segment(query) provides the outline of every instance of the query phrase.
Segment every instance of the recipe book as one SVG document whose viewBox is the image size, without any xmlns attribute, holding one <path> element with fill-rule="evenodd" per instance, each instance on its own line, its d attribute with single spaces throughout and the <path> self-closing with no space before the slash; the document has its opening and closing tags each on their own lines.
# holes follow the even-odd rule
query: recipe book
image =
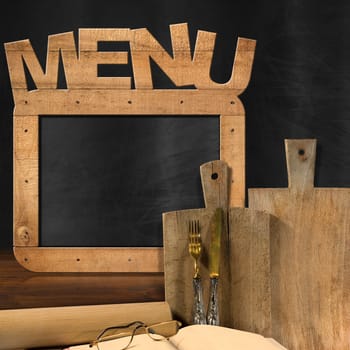
<svg viewBox="0 0 350 350">
<path fill-rule="evenodd" d="M 219 326 L 205 325 L 190 325 L 179 329 L 178 333 L 168 340 L 162 341 L 154 341 L 147 334 L 136 335 L 130 345 L 130 349 L 137 350 L 226 350 L 288 350 L 271 338 L 266 338 L 258 334 Z M 126 342 L 121 339 L 115 339 L 109 341 L 103 342 L 103 346 L 99 350 L 118 350 L 118 346 Z M 72 346 L 65 350 L 97 350 L 96 346 L 89 347 L 89 344 Z"/>
</svg>

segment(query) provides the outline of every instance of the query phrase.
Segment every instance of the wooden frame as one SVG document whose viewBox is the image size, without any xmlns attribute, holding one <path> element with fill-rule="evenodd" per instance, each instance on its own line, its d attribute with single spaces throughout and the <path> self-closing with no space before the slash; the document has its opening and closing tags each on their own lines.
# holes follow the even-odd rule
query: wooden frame
<svg viewBox="0 0 350 350">
<path fill-rule="evenodd" d="M 106 88 L 103 84 L 99 87 L 89 83 L 89 88 L 83 88 L 73 85 L 67 89 L 56 89 L 56 85 L 47 79 L 50 71 L 49 63 L 55 52 L 49 45 L 46 72 L 41 80 L 35 69 L 35 57 L 30 57 L 26 40 L 5 45 L 15 103 L 14 118 L 14 251 L 17 261 L 31 271 L 64 272 L 163 272 L 163 249 L 150 247 L 130 248 L 87 248 L 39 247 L 39 116 L 62 115 L 146 115 L 211 115 L 220 115 L 220 159 L 224 160 L 233 170 L 230 201 L 231 206 L 244 206 L 245 196 L 245 114 L 243 105 L 237 96 L 244 90 L 249 81 L 255 46 L 255 40 L 241 39 L 241 44 L 237 45 L 234 65 L 235 72 L 227 88 L 207 87 L 203 82 L 201 89 L 157 90 L 147 88 L 146 83 L 143 89 L 130 89 L 118 87 Z M 38 89 L 29 92 L 23 82 L 25 75 L 19 76 L 18 71 L 23 69 L 22 59 L 26 61 L 28 67 L 32 69 L 32 75 Z M 110 30 L 94 29 L 95 40 L 115 40 L 110 35 Z M 185 26 L 181 24 L 172 28 L 172 33 L 183 32 Z M 84 33 L 89 30 L 84 29 L 80 35 L 80 54 L 84 41 Z M 143 49 L 139 52 L 150 52 L 151 43 L 147 46 L 142 39 Z M 61 53 L 63 53 L 62 35 L 58 35 Z M 92 52 L 96 54 L 96 48 L 92 47 Z M 177 59 L 180 65 L 185 61 Z M 198 49 L 197 56 L 202 52 Z M 71 80 L 67 78 L 68 86 Z"/>
</svg>

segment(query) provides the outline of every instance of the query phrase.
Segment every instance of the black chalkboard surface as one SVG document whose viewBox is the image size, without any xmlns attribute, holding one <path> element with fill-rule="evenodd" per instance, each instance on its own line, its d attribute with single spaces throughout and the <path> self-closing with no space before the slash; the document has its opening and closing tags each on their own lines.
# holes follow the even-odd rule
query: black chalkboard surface
<svg viewBox="0 0 350 350">
<path fill-rule="evenodd" d="M 219 116 L 78 116 L 40 116 L 40 123 L 40 241 L 39 246 L 123 247 L 162 246 L 162 213 L 175 210 L 204 207 L 199 171 L 199 165 L 219 158 Z"/>
</svg>

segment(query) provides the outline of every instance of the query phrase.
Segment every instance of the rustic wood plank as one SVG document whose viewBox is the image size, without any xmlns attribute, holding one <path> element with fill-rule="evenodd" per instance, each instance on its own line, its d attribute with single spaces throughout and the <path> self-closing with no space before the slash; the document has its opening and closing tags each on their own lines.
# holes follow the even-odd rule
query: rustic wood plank
<svg viewBox="0 0 350 350">
<path fill-rule="evenodd" d="M 203 286 L 203 295 L 206 303 L 208 299 L 209 285 L 208 255 L 210 248 L 210 239 L 215 210 L 219 207 L 223 208 L 225 213 L 225 222 L 223 226 L 220 261 L 219 306 L 221 325 L 259 333 L 269 336 L 271 329 L 270 248 L 270 229 L 273 221 L 271 215 L 261 212 L 243 208 L 228 208 L 228 198 L 229 170 L 226 163 L 222 161 L 212 161 L 201 165 L 200 170 L 206 208 L 163 213 L 163 231 L 165 274 L 165 294 L 173 313 L 187 324 L 191 324 L 192 320 L 193 290 L 192 282 L 193 270 L 193 262 L 188 251 L 188 229 L 190 220 L 199 220 L 203 245 L 203 253 L 200 260 L 200 273 Z"/>
<path fill-rule="evenodd" d="M 210 77 L 211 64 L 213 52 L 196 49 L 196 65 L 192 64 L 190 51 L 179 50 L 174 53 L 174 59 L 166 50 L 153 48 L 148 52 L 135 48 L 131 53 L 131 62 L 128 61 L 128 51 L 80 51 L 79 58 L 76 50 L 62 48 L 61 55 L 68 89 L 131 89 L 131 78 L 134 78 L 136 89 L 154 89 L 151 67 L 149 63 L 150 56 L 155 61 L 174 84 L 179 87 L 194 85 L 197 89 L 206 90 L 224 90 L 228 89 L 236 91 L 236 96 L 242 93 L 248 84 L 251 74 L 253 58 L 250 59 L 250 64 L 243 62 L 236 66 L 229 81 L 221 84 L 212 81 Z M 27 59 L 32 70 L 31 74 L 37 89 L 57 89 L 59 53 L 57 46 L 47 52 L 47 61 L 52 65 L 47 72 L 40 66 L 34 53 L 28 50 L 21 51 L 17 50 L 8 50 L 7 55 L 8 64 L 12 67 L 10 71 L 12 89 L 27 89 L 27 82 L 24 74 L 22 56 Z M 97 68 L 99 64 L 132 65 L 133 68 L 129 77 L 112 76 L 108 77 L 98 77 Z M 242 52 L 237 52 L 236 56 L 242 60 Z M 253 55 L 255 51 L 243 51 Z"/>
<path fill-rule="evenodd" d="M 32 48 L 29 40 L 23 40 L 23 41 L 5 45 L 7 59 L 12 89 L 19 88 L 27 89 L 27 83 L 25 75 L 24 64 L 24 60 L 37 87 L 40 88 L 56 89 L 57 86 L 59 55 L 59 51 L 52 51 L 48 52 L 46 66 L 46 70 L 44 71 L 35 53 Z M 8 47 L 15 46 L 24 47 L 23 51 L 12 50 Z"/>
<path fill-rule="evenodd" d="M 349 268 L 350 200 L 350 188 L 313 188 L 313 179 L 316 148 L 316 140 L 286 140 L 286 152 L 288 164 L 289 188 L 271 189 L 249 189 L 249 208 L 264 210 L 276 216 L 279 220 L 272 233 L 271 240 L 272 302 L 272 337 L 291 350 L 303 349 L 318 350 L 344 350 L 349 348 L 350 319 L 346 313 L 349 309 L 350 301 L 348 290 L 349 282 L 348 272 Z"/>
<path fill-rule="evenodd" d="M 254 40 L 243 38 L 238 38 L 232 70 L 230 79 L 225 83 L 217 83 L 213 81 L 210 76 L 210 71 L 212 62 L 214 43 L 215 45 L 215 33 L 200 31 L 199 30 L 197 38 L 193 61 L 195 68 L 195 72 L 191 73 L 196 76 L 194 85 L 199 89 L 232 89 L 237 91 L 237 97 L 247 88 L 250 79 L 255 51 L 256 41 Z"/>
<path fill-rule="evenodd" d="M 98 52 L 98 41 L 122 41 L 129 40 L 130 33 L 128 29 L 114 29 L 80 29 L 79 34 L 80 38 L 78 51 L 75 44 L 73 32 L 51 35 L 48 38 L 48 47 L 45 67 L 41 67 L 40 63 L 29 40 L 24 40 L 5 44 L 6 55 L 8 63 L 12 89 L 16 89 L 20 88 L 27 89 L 27 84 L 23 64 L 24 60 L 32 77 L 37 89 L 56 89 L 58 78 L 58 65 L 60 53 L 61 52 L 65 75 L 68 87 L 73 88 L 127 88 L 131 87 L 130 82 L 131 78 L 117 77 L 111 78 L 97 77 L 97 64 L 128 64 L 128 52 Z"/>
<path fill-rule="evenodd" d="M 314 189 L 314 178 L 316 154 L 316 140 L 285 140 L 286 153 L 286 157 L 288 176 L 288 187 L 291 191 L 304 192 Z"/>
<path fill-rule="evenodd" d="M 31 116 L 24 118 L 14 118 L 14 216 L 13 221 L 14 229 L 13 238 L 15 246 L 38 246 L 39 239 L 38 235 L 39 219 L 39 174 L 38 133 L 38 117 Z"/>
<path fill-rule="evenodd" d="M 228 166 L 224 161 L 216 160 L 200 165 L 200 172 L 204 198 L 206 208 L 163 213 L 163 237 L 165 272 L 165 281 L 166 299 L 169 303 L 174 314 L 187 324 L 191 324 L 192 320 L 193 294 L 192 278 L 194 271 L 193 261 L 188 250 L 189 221 L 198 220 L 200 228 L 202 243 L 202 254 L 200 260 L 200 272 L 203 289 L 204 300 L 208 299 L 209 279 L 209 257 L 208 257 L 210 245 L 211 230 L 213 226 L 214 214 L 217 208 L 222 208 L 227 216 L 229 172 Z M 220 313 L 221 320 L 227 308 L 226 306 Z M 225 234 L 227 231 L 227 220 L 225 220 L 224 228 Z"/>
<path fill-rule="evenodd" d="M 146 303 L 114 304 L 50 308 L 43 308 L 12 310 L 0 310 L 0 337 L 1 341 L 0 348 L 4 350 L 24 348 L 41 347 L 60 346 L 85 343 L 95 339 L 97 335 L 107 327 L 126 324 L 136 320 L 144 321 L 147 325 L 172 319 L 171 312 L 169 306 L 166 302 L 150 302 Z"/>
<path fill-rule="evenodd" d="M 129 28 L 79 28 L 79 51 L 98 51 L 98 42 L 109 42 L 107 41 L 114 42 L 112 41 L 119 42 L 126 42 L 130 41 L 131 37 L 131 32 Z"/>
<path fill-rule="evenodd" d="M 15 181 L 16 186 L 14 245 L 15 247 L 24 246 L 30 246 L 37 247 L 39 244 L 39 236 L 38 223 L 39 217 L 38 200 L 38 151 L 37 147 L 38 143 L 38 117 L 16 115 L 15 120 L 17 124 L 15 139 L 17 149 L 16 154 L 16 164 Z M 84 264 L 72 264 L 65 248 L 46 251 L 45 249 L 38 248 L 25 251 L 16 252 L 16 256 L 21 264 L 30 270 L 39 271 L 50 271 L 47 269 L 54 269 L 51 271 L 86 271 L 100 269 L 100 271 L 111 271 L 109 266 L 113 266 L 112 271 L 130 271 L 132 265 L 127 262 L 124 264 L 110 264 L 106 262 L 113 254 L 106 254 L 106 252 L 100 253 L 99 258 L 101 264 L 96 265 L 84 259 Z M 227 157 L 225 160 L 229 166 L 238 166 L 241 168 L 239 163 L 244 160 L 244 149 L 241 144 L 224 138 L 220 145 L 222 155 Z M 150 264 L 141 271 L 163 271 L 163 267 L 159 262 L 158 253 L 154 253 L 149 260 Z M 244 197 L 244 188 L 240 187 L 240 183 L 238 182 L 231 185 L 231 193 L 235 196 L 240 192 L 239 202 L 233 199 L 233 203 L 240 206 Z M 227 122 L 221 128 L 221 133 L 228 135 L 232 135 L 232 130 L 226 130 L 237 124 L 230 121 L 236 118 L 227 116 L 223 119 Z M 131 248 L 129 253 L 125 253 L 129 250 L 125 249 L 120 250 L 123 254 L 131 254 L 134 260 L 144 259 L 144 254 L 142 249 L 138 251 Z M 235 153 L 239 154 L 243 153 L 242 157 L 232 158 L 234 152 L 225 152 L 230 146 L 226 140 L 230 141 L 232 147 L 236 148 Z M 24 107 L 31 103 L 25 100 Z M 59 254 L 63 254 L 61 258 L 58 258 Z M 84 254 L 89 254 L 89 250 Z M 232 146 L 233 142 L 236 146 Z M 32 149 L 32 153 L 28 153 Z"/>
<path fill-rule="evenodd" d="M 128 64 L 128 52 L 81 52 L 79 58 L 79 70 L 75 69 L 71 69 L 67 83 L 69 89 L 92 89 L 96 88 L 119 89 L 131 89 L 131 77 L 120 77 L 116 76 L 106 77 L 102 77 L 98 76 L 98 65 L 106 64 L 123 65 Z M 66 52 L 66 56 L 68 56 Z"/>
<path fill-rule="evenodd" d="M 0 309 L 20 309 L 46 307 L 55 307 L 85 305 L 108 304 L 116 304 L 146 302 L 164 301 L 164 278 L 163 273 L 103 273 L 99 272 L 86 274 L 77 272 L 73 273 L 66 273 L 44 272 L 38 273 L 29 271 L 19 264 L 15 258 L 12 251 L 1 251 L 0 252 Z"/>
<path fill-rule="evenodd" d="M 232 75 L 230 80 L 227 85 L 231 87 L 240 91 L 238 94 L 239 95 L 244 92 L 247 87 L 250 80 L 253 62 L 255 52 L 256 42 L 255 40 L 243 38 L 238 38 L 237 43 L 237 47 L 234 62 Z"/>
<path fill-rule="evenodd" d="M 255 40 L 243 38 L 238 38 L 231 76 L 227 83 L 217 83 L 212 81 L 210 73 L 215 42 L 216 34 L 204 31 L 198 31 L 193 60 L 192 59 L 187 22 L 179 24 L 170 25 L 170 30 L 172 45 L 172 52 L 168 53 L 146 28 L 130 30 L 129 28 L 84 28 L 79 30 L 79 50 L 75 43 L 73 32 L 62 33 L 48 36 L 47 54 L 45 67 L 42 67 L 29 40 L 28 39 L 4 44 L 10 73 L 12 89 L 27 88 L 24 66 L 24 61 L 32 77 L 37 89 L 57 89 L 59 60 L 61 54 L 63 63 L 66 81 L 69 89 L 78 88 L 113 88 L 120 89 L 130 88 L 131 77 L 97 77 L 97 64 L 128 64 L 128 51 L 116 51 L 110 52 L 98 51 L 98 42 L 102 41 L 129 42 L 132 60 L 133 76 L 136 89 L 152 89 L 153 85 L 150 58 L 154 60 L 177 87 L 192 85 L 199 89 L 232 89 L 238 91 L 237 96 L 245 90 L 250 79 L 255 49 Z"/>
<path fill-rule="evenodd" d="M 45 67 L 42 67 L 29 40 L 24 40 L 5 44 L 15 105 L 16 124 L 15 131 L 15 194 L 14 243 L 16 247 L 38 246 L 38 201 L 38 137 L 37 124 L 39 115 L 190 115 L 220 115 L 220 159 L 226 162 L 233 171 L 232 183 L 230 185 L 230 205 L 244 206 L 245 197 L 245 151 L 244 108 L 237 96 L 245 89 L 250 77 L 256 41 L 238 37 L 234 63 L 231 78 L 226 84 L 217 84 L 210 79 L 210 69 L 216 34 L 203 31 L 198 31 L 194 57 L 192 61 L 187 22 L 170 26 L 172 53 L 167 52 L 158 42 L 147 29 L 111 28 L 84 28 L 79 30 L 79 47 L 76 46 L 73 31 L 49 36 L 47 54 Z M 98 51 L 98 43 L 102 41 L 129 42 L 136 90 L 131 90 L 131 77 L 98 77 L 97 68 L 99 64 L 128 64 L 128 51 L 110 52 Z M 193 85 L 200 90 L 152 90 L 153 85 L 149 61 L 151 56 L 177 86 L 186 86 Z M 33 248 L 25 253 L 27 260 L 19 259 L 24 265 L 35 269 L 39 266 L 45 266 L 46 249 Z M 58 63 L 61 56 L 68 90 L 57 89 L 58 73 Z M 28 92 L 23 60 L 27 66 L 38 89 Z M 158 271 L 158 250 L 154 255 L 151 270 Z M 65 261 L 66 249 L 61 249 L 62 261 Z M 130 265 L 126 264 L 120 271 L 128 270 Z M 62 262 L 63 270 L 67 269 L 66 262 Z M 141 249 L 137 259 L 142 258 L 143 254 Z M 18 258 L 24 250 L 18 250 Z M 130 250 L 130 254 L 135 254 L 135 250 Z M 75 267 L 81 269 L 81 263 Z M 55 261 L 60 265 L 60 258 Z"/>
<path fill-rule="evenodd" d="M 146 28 L 132 30 L 132 39 L 130 43 L 134 76 L 136 89 L 153 89 L 152 75 L 150 61 L 151 57 L 157 64 L 173 82 L 177 86 L 195 85 L 196 76 L 193 68 L 187 23 L 170 26 L 172 42 L 172 55 L 169 54 L 158 42 Z"/>
<path fill-rule="evenodd" d="M 223 234 L 221 243 L 222 251 L 220 263 L 219 305 L 221 325 L 259 333 L 269 336 L 271 329 L 270 269 L 270 232 L 272 220 L 270 215 L 262 212 L 241 208 L 229 208 L 229 231 Z M 192 287 L 193 262 L 188 252 L 188 220 L 200 220 L 203 245 L 203 254 L 200 261 L 200 268 L 203 287 L 203 296 L 206 308 L 208 300 L 209 283 L 208 256 L 210 241 L 210 225 L 215 209 L 194 209 L 163 213 L 163 220 L 165 277 L 165 297 L 170 306 L 175 318 L 180 318 L 185 324 L 192 324 L 192 314 L 193 291 Z"/>
<path fill-rule="evenodd" d="M 142 247 L 138 248 L 129 247 L 123 248 L 120 247 L 104 248 L 95 247 L 91 248 L 65 248 L 60 247 L 56 248 L 52 247 L 23 247 L 15 246 L 14 251 L 17 261 L 28 270 L 38 272 L 162 272 L 164 268 L 163 257 L 163 248 Z"/>
<path fill-rule="evenodd" d="M 190 220 L 199 220 L 203 247 L 203 253 L 200 260 L 200 271 L 203 288 L 203 299 L 206 307 L 207 305 L 209 284 L 208 257 L 210 234 L 209 229 L 210 225 L 210 221 L 216 209 L 193 209 L 173 212 L 163 213 L 163 233 L 164 259 L 165 299 L 169 304 L 175 318 L 180 320 L 186 324 L 192 324 L 193 286 L 192 287 L 193 268 L 193 261 L 188 251 L 188 224 Z"/>
<path fill-rule="evenodd" d="M 226 277 L 228 281 L 227 286 L 226 300 L 229 307 L 231 320 L 230 325 L 234 328 L 257 333 L 267 336 L 271 336 L 272 321 L 271 314 L 271 275 L 270 271 L 271 267 L 270 256 L 270 235 L 273 230 L 276 218 L 266 213 L 249 209 L 231 208 L 229 214 L 229 223 L 228 258 L 226 261 Z"/>
<path fill-rule="evenodd" d="M 197 49 L 196 56 L 196 65 L 192 64 L 190 52 L 179 50 L 174 53 L 174 58 L 170 56 L 168 52 L 163 49 L 153 49 L 149 52 L 145 52 L 136 48 L 131 53 L 131 59 L 129 63 L 127 51 L 80 51 L 79 57 L 73 45 L 73 49 L 63 47 L 60 52 L 58 47 L 52 47 L 47 53 L 47 61 L 50 65 L 48 70 L 41 67 L 34 52 L 28 49 L 20 50 L 7 50 L 7 56 L 8 64 L 11 65 L 10 72 L 12 89 L 27 89 L 27 82 L 24 73 L 22 55 L 31 69 L 30 73 L 37 89 L 56 89 L 58 81 L 58 64 L 60 53 L 61 55 L 68 89 L 131 89 L 131 78 L 134 78 L 136 89 L 154 89 L 151 67 L 149 63 L 150 56 L 157 63 L 172 82 L 178 87 L 189 86 L 193 85 L 202 90 L 233 89 L 237 96 L 242 93 L 248 84 L 251 73 L 253 58 L 250 59 L 250 65 L 244 62 L 235 68 L 229 81 L 225 83 L 216 83 L 211 80 L 210 74 L 213 52 Z M 97 67 L 104 64 L 130 65 L 134 67 L 129 77 L 112 76 L 108 77 L 99 77 Z M 242 52 L 237 52 L 236 56 L 242 60 Z M 244 53 L 254 55 L 254 51 L 248 51 Z"/>
<path fill-rule="evenodd" d="M 200 166 L 200 172 L 203 192 L 205 207 L 211 209 L 222 208 L 226 213 L 228 206 L 228 188 L 230 173 L 229 175 L 230 170 L 225 162 L 220 160 L 208 162 Z"/>
<path fill-rule="evenodd" d="M 152 34 L 152 33 L 145 28 L 140 28 L 131 30 L 130 39 L 131 46 L 133 51 L 158 52 L 158 53 L 163 52 L 167 53 L 164 48 L 157 40 Z M 182 51 L 190 52 L 190 47 L 188 25 L 187 23 L 181 23 L 177 24 L 173 24 L 169 25 L 170 34 L 172 47 L 173 51 L 173 56 Z"/>
<path fill-rule="evenodd" d="M 97 90 L 93 89 L 83 90 L 39 90 L 28 92 L 23 89 L 15 89 L 16 98 L 15 115 L 19 116 L 87 114 L 100 115 L 121 115 L 128 114 L 147 115 L 161 114 L 187 115 L 185 114 L 240 116 L 244 115 L 244 108 L 240 100 L 236 97 L 234 90 L 215 91 L 209 90 L 118 90 L 114 89 L 108 90 Z"/>
<path fill-rule="evenodd" d="M 38 150 L 39 146 L 38 142 L 39 128 L 39 121 L 37 116 L 27 116 L 24 118 L 13 118 L 14 153 L 14 159 L 22 160 L 23 159 L 38 159 Z"/>
<path fill-rule="evenodd" d="M 220 159 L 226 161 L 231 169 L 231 175 L 229 187 L 230 194 L 229 195 L 229 207 L 245 207 L 245 116 L 243 112 L 242 114 L 233 116 L 232 114 L 228 115 L 222 115 L 220 118 Z"/>
<path fill-rule="evenodd" d="M 172 58 L 166 51 L 152 50 L 150 53 L 135 49 L 132 53 L 132 59 L 134 76 L 135 88 L 140 90 L 143 89 L 153 89 L 154 87 L 150 63 L 150 56 L 172 82 L 178 87 L 195 85 L 195 76 L 193 73 L 193 67 L 191 61 L 191 56 L 190 52 L 180 51 Z"/>
</svg>

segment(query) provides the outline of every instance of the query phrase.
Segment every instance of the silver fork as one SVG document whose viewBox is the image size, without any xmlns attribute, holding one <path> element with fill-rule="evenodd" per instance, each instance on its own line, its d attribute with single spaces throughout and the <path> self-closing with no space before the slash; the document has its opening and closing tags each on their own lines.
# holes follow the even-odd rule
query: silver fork
<svg viewBox="0 0 350 350">
<path fill-rule="evenodd" d="M 203 293 L 201 279 L 199 271 L 199 260 L 201 255 L 202 249 L 202 243 L 201 239 L 200 230 L 199 220 L 190 220 L 189 223 L 189 242 L 188 246 L 189 252 L 194 261 L 193 289 L 194 291 L 194 301 L 192 315 L 194 324 L 206 324 L 206 320 L 203 303 Z"/>
</svg>

